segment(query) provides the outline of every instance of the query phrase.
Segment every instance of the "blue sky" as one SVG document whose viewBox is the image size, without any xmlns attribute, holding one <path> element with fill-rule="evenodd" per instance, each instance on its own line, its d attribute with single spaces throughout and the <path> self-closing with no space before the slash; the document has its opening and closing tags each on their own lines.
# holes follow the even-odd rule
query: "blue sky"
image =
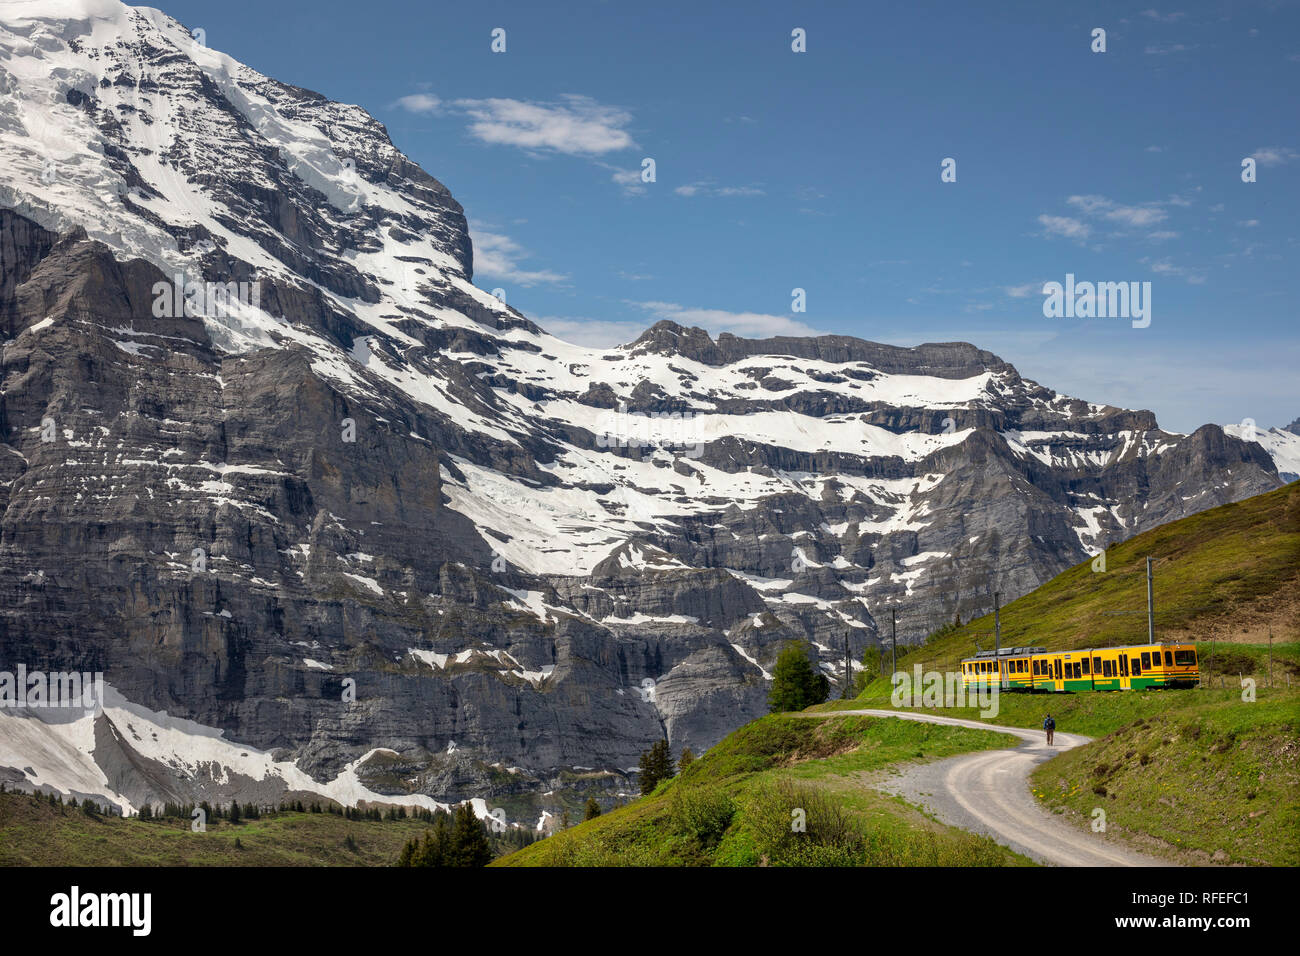
<svg viewBox="0 0 1300 956">
<path fill-rule="evenodd" d="M 1154 410 L 1164 427 L 1187 432 L 1208 421 L 1283 425 L 1300 415 L 1300 338 L 1294 289 L 1300 256 L 1300 11 L 1296 3 L 1116 4 L 910 2 L 898 5 L 738 2 L 396 3 L 174 0 L 162 9 L 207 35 L 207 43 L 275 78 L 364 106 L 386 125 L 396 145 L 449 187 L 466 209 L 476 246 L 476 281 L 565 339 L 608 344 L 630 340 L 660 317 L 745 335 L 838 333 L 898 344 L 961 340 L 995 351 L 1031 379 L 1089 400 Z M 1069 273 L 1081 281 L 1151 281 L 1151 325 L 1136 330 L 1127 319 L 1045 318 L 1041 288 Z M 1244 157 L 1256 159 L 1256 183 L 1241 182 Z M 1106 53 L 1092 53 L 1092 30 L 1106 29 Z M 956 182 L 940 182 L 940 163 L 956 160 Z M 806 53 L 791 51 L 794 28 L 806 30 Z M 491 52 L 493 29 L 505 29 L 506 52 Z M 795 287 L 806 290 L 806 312 L 790 310 Z M 641 182 L 643 159 L 654 159 L 656 182 Z"/>
</svg>

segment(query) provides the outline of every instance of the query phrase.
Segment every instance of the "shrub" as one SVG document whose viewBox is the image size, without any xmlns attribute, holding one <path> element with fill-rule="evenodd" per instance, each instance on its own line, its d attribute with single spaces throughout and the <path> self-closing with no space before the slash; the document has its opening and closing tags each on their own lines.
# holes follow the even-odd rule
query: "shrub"
<svg viewBox="0 0 1300 956">
<path fill-rule="evenodd" d="M 736 811 L 735 805 L 729 796 L 717 788 L 698 786 L 679 786 L 673 793 L 670 806 L 670 818 L 672 827 L 678 832 L 691 836 L 706 848 L 711 848 L 719 842 L 731 823 Z"/>
<path fill-rule="evenodd" d="M 758 789 L 746 817 L 755 839 L 756 849 L 772 865 L 849 865 L 862 862 L 864 857 L 864 836 L 857 823 L 845 809 L 822 791 L 783 779 Z M 800 820 L 803 829 L 795 829 Z"/>
</svg>

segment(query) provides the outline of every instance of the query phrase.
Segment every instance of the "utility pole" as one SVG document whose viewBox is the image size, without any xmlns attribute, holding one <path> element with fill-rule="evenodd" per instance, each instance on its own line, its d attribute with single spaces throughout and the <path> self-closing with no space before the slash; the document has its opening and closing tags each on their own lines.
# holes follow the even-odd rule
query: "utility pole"
<svg viewBox="0 0 1300 956">
<path fill-rule="evenodd" d="M 999 604 L 1000 592 L 994 591 L 994 598 L 995 630 L 994 632 L 995 642 L 995 654 L 993 666 L 997 669 L 999 676 L 999 681 L 1000 687 L 1004 680 L 1001 676 L 1000 653 L 1000 608 Z"/>
<path fill-rule="evenodd" d="M 897 673 L 896 658 L 896 608 L 891 607 L 891 627 L 892 631 L 891 646 L 891 673 Z"/>
<path fill-rule="evenodd" d="M 995 630 L 995 659 L 1000 647 L 1000 605 L 999 607 L 1000 592 L 994 591 L 994 598 Z"/>
<path fill-rule="evenodd" d="M 1146 557 L 1147 580 L 1148 618 L 1148 644 L 1154 644 L 1154 606 L 1152 572 L 1152 560 L 1150 556 Z"/>
</svg>

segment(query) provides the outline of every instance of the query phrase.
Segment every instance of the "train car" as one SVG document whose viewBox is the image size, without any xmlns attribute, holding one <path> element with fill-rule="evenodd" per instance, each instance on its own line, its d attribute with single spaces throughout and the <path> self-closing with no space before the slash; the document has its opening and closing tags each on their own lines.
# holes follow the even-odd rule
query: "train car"
<svg viewBox="0 0 1300 956">
<path fill-rule="evenodd" d="M 1045 653 L 1042 647 L 1012 647 L 978 652 L 974 657 L 961 661 L 962 681 L 967 690 L 975 690 L 996 686 L 1002 690 L 1019 691 L 1033 691 L 1035 687 L 1031 663 L 1034 655 Z"/>
<path fill-rule="evenodd" d="M 1041 648 L 1013 648 L 981 652 L 961 662 L 963 683 L 969 690 L 997 685 L 1002 691 L 1027 690 L 1043 692 L 1070 692 L 1195 686 L 1199 681 L 1199 666 L 1195 644 L 1156 644 L 1048 652 Z"/>
</svg>

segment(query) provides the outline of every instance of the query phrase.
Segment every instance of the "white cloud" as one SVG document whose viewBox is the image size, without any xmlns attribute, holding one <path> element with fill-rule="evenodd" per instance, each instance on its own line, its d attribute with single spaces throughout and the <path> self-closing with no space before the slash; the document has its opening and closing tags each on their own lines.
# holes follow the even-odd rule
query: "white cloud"
<svg viewBox="0 0 1300 956">
<path fill-rule="evenodd" d="M 1163 14 L 1154 9 L 1141 10 L 1141 15 L 1158 22 L 1167 23 L 1172 23 L 1178 21 L 1186 16 L 1185 12 L 1174 12 Z"/>
<path fill-rule="evenodd" d="M 1182 237 L 1180 232 L 1166 230 L 1164 231 L 1158 231 L 1148 234 L 1147 239 L 1154 241 L 1163 241 L 1175 239 Z"/>
<path fill-rule="evenodd" d="M 673 193 L 685 197 L 702 196 L 725 197 L 738 197 L 759 196 L 766 195 L 765 191 L 760 188 L 752 186 L 729 186 L 719 187 L 705 181 L 701 181 L 676 187 Z"/>
<path fill-rule="evenodd" d="M 442 102 L 437 96 L 426 93 L 418 93 L 401 97 L 393 103 L 392 107 L 401 109 L 418 114 L 436 113 L 441 108 Z"/>
<path fill-rule="evenodd" d="M 1184 276 L 1189 284 L 1199 285 L 1205 283 L 1206 277 L 1202 275 L 1189 273 L 1186 268 L 1175 265 L 1169 257 L 1153 261 L 1146 258 L 1138 260 L 1143 264 L 1147 264 L 1152 273 L 1163 276 Z"/>
<path fill-rule="evenodd" d="M 632 302 L 631 304 L 644 310 L 656 321 L 666 319 L 688 327 L 702 327 L 714 335 L 724 331 L 744 337 L 757 338 L 782 335 L 789 336 L 807 336 L 820 334 L 810 326 L 789 316 L 747 312 L 732 312 L 723 310 L 685 307 L 674 303 L 658 302 Z"/>
<path fill-rule="evenodd" d="M 1015 286 L 1009 286 L 1004 288 L 1005 293 L 1010 297 L 1015 298 L 1024 298 L 1029 296 L 1035 289 L 1035 285 L 1031 283 Z"/>
<path fill-rule="evenodd" d="M 476 276 L 488 276 L 528 287 L 544 283 L 551 284 L 563 282 L 569 277 L 549 270 L 528 270 L 521 267 L 518 261 L 529 257 L 530 253 L 506 235 L 481 230 L 478 226 L 471 226 L 471 237 L 474 254 L 474 271 Z"/>
<path fill-rule="evenodd" d="M 1038 216 L 1038 222 L 1043 225 L 1049 235 L 1058 235 L 1068 238 L 1086 239 L 1091 234 L 1091 227 L 1079 220 L 1069 217 L 1045 215 Z"/>
<path fill-rule="evenodd" d="M 1147 204 L 1140 206 L 1128 206 L 1119 204 L 1105 197 L 1096 195 L 1068 196 L 1067 203 L 1081 210 L 1085 215 L 1098 217 L 1136 227 L 1144 227 L 1156 224 L 1167 218 L 1167 214 L 1155 204 Z"/>
<path fill-rule="evenodd" d="M 613 321 L 576 317 L 552 317 L 537 317 L 537 324 L 556 337 L 571 343 L 595 347 L 610 347 L 635 341 L 645 330 L 644 324 L 628 321 Z"/>
<path fill-rule="evenodd" d="M 1247 220 L 1239 221 L 1237 224 L 1242 227 L 1257 227 L 1261 222 L 1257 219 L 1249 219 Z"/>
<path fill-rule="evenodd" d="M 1275 147 L 1260 147 L 1250 154 L 1256 161 L 1259 166 L 1268 167 L 1282 165 L 1300 157 L 1300 153 L 1289 147 Z"/>
<path fill-rule="evenodd" d="M 605 163 L 598 163 L 599 166 L 611 172 L 611 181 L 618 185 L 628 195 L 642 195 L 646 193 L 647 185 L 642 179 L 642 168 L 626 169 Z"/>
<path fill-rule="evenodd" d="M 562 97 L 560 102 L 542 103 L 503 98 L 457 100 L 455 105 L 471 117 L 469 132 L 483 142 L 535 150 L 551 151 L 572 155 L 600 155 L 633 147 L 635 142 L 625 128 L 633 117 L 626 110 L 600 104 L 589 97 L 571 94 Z"/>
</svg>

